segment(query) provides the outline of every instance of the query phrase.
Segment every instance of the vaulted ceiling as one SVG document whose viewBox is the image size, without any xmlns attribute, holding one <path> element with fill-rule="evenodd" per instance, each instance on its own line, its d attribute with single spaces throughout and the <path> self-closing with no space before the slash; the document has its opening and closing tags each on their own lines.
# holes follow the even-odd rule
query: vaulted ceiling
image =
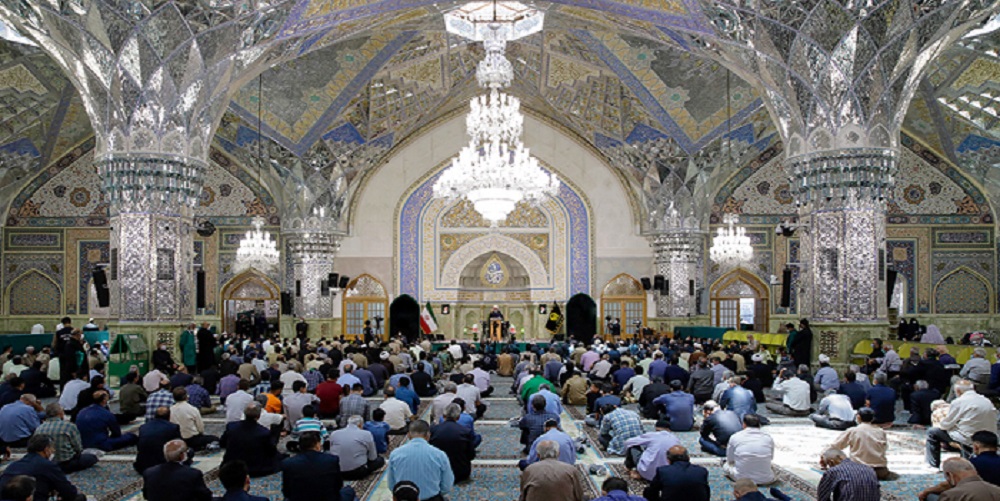
<svg viewBox="0 0 1000 501">
<path fill-rule="evenodd" d="M 473 73 L 482 53 L 481 46 L 445 33 L 440 8 L 428 1 L 378 3 L 384 12 L 364 11 L 364 1 L 301 1 L 285 25 L 288 32 L 311 29 L 318 33 L 303 46 L 304 55 L 272 68 L 236 92 L 215 136 L 217 145 L 252 166 L 256 163 L 258 110 L 274 181 L 285 186 L 308 183 L 309 176 L 340 180 L 334 197 L 348 197 L 362 174 L 391 154 L 392 148 L 431 123 L 464 110 L 470 97 L 479 92 Z M 673 177 L 681 186 L 710 186 L 731 171 L 702 172 L 673 165 L 641 165 L 623 159 L 623 144 L 653 144 L 670 149 L 676 158 L 720 148 L 718 139 L 731 130 L 733 140 L 763 148 L 778 140 L 774 125 L 755 89 L 697 51 L 682 34 L 707 30 L 688 2 L 646 0 L 630 2 L 595 1 L 546 3 L 545 31 L 507 46 L 517 76 L 509 92 L 521 98 L 523 108 L 589 143 L 634 187 L 636 201 L 642 203 Z M 76 90 L 41 50 L 9 42 L 0 42 L 0 184 L 4 204 L 34 172 L 83 143 L 92 133 Z M 933 63 L 907 114 L 903 130 L 960 166 L 968 163 L 969 152 L 1000 147 L 1000 35 L 990 34 L 958 43 Z M 978 163 L 971 174 L 1000 194 L 998 169 Z M 338 15 L 338 30 L 315 30 Z"/>
</svg>

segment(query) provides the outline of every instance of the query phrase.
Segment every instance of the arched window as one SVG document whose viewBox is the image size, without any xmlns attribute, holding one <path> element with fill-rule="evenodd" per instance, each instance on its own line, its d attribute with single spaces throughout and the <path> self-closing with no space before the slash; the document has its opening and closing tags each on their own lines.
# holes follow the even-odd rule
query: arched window
<svg viewBox="0 0 1000 501">
<path fill-rule="evenodd" d="M 737 330 L 750 328 L 758 332 L 767 332 L 768 326 L 768 302 L 769 294 L 768 287 L 757 277 L 743 269 L 736 269 L 723 276 L 713 284 L 710 290 L 710 314 L 712 326 L 731 328 Z"/>
<path fill-rule="evenodd" d="M 382 283 L 370 275 L 364 274 L 351 281 L 347 289 L 343 291 L 343 315 L 342 328 L 344 336 L 348 339 L 363 337 L 364 321 L 369 320 L 377 338 L 388 339 L 385 335 L 385 319 L 388 306 L 388 296 Z M 383 318 L 380 322 L 376 322 L 376 317 Z"/>
<path fill-rule="evenodd" d="M 601 325 L 601 334 L 606 339 L 610 338 L 607 318 L 619 319 L 622 338 L 629 338 L 634 336 L 637 322 L 646 324 L 646 294 L 640 282 L 628 274 L 620 274 L 607 283 L 602 291 L 601 302 L 601 317 L 598 321 Z"/>
</svg>

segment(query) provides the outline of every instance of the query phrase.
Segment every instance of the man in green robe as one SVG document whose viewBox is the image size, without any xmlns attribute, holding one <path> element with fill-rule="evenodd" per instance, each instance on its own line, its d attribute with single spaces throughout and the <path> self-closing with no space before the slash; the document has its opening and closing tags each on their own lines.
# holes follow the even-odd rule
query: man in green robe
<svg viewBox="0 0 1000 501">
<path fill-rule="evenodd" d="M 195 333 L 196 325 L 192 323 L 183 331 L 180 337 L 179 344 L 182 356 L 182 362 L 187 368 L 190 373 L 195 373 L 196 365 L 196 340 Z"/>
</svg>

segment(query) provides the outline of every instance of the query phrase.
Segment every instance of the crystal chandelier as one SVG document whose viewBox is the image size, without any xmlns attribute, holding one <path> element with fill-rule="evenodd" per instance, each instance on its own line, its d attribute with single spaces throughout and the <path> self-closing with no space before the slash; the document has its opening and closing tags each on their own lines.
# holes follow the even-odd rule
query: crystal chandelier
<svg viewBox="0 0 1000 501">
<path fill-rule="evenodd" d="M 276 242 L 267 231 L 263 230 L 264 220 L 260 215 L 253 218 L 254 230 L 248 231 L 245 236 L 240 242 L 236 255 L 234 266 L 237 273 L 253 268 L 260 272 L 267 274 L 273 272 L 277 265 L 280 257 Z M 258 145 L 257 165 L 258 169 L 258 185 L 262 189 L 260 169 L 263 153 L 263 143 L 261 133 L 262 74 L 258 79 L 257 141 Z"/>
<path fill-rule="evenodd" d="M 245 236 L 241 241 L 236 254 L 235 267 L 238 273 L 253 268 L 264 273 L 270 273 L 278 262 L 279 254 L 276 242 L 267 231 L 262 229 L 265 222 L 262 217 L 257 216 L 253 220 L 254 229 L 246 232 Z"/>
<path fill-rule="evenodd" d="M 542 27 L 542 13 L 516 2 L 472 2 L 445 15 L 449 32 L 484 43 L 486 56 L 477 67 L 477 81 L 490 92 L 472 99 L 466 125 L 470 141 L 453 160 L 434 185 L 434 196 L 440 198 L 467 198 L 483 217 L 495 225 L 506 219 L 520 201 L 535 203 L 547 195 L 552 196 L 558 194 L 559 184 L 557 177 L 543 170 L 521 141 L 524 119 L 518 98 L 500 92 L 500 88 L 508 86 L 513 79 L 513 67 L 504 54 L 507 42 L 538 32 Z"/>
<path fill-rule="evenodd" d="M 750 237 L 746 236 L 744 228 L 736 226 L 737 216 L 732 214 L 728 214 L 723 217 L 728 228 L 718 228 L 710 249 L 710 257 L 712 261 L 727 267 L 732 267 L 748 261 L 752 258 L 753 252 Z"/>
</svg>

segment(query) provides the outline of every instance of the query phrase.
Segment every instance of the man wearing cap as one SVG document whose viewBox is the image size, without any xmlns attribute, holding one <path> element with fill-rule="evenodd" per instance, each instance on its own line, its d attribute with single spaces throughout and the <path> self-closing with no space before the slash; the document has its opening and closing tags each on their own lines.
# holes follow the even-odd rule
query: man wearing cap
<svg viewBox="0 0 1000 501">
<path fill-rule="evenodd" d="M 818 358 L 820 366 L 820 368 L 816 373 L 813 384 L 818 392 L 836 391 L 839 387 L 839 379 L 836 370 L 830 366 L 830 358 L 825 354 L 820 354 Z"/>
<path fill-rule="evenodd" d="M 640 478 L 651 481 L 655 475 L 657 468 L 669 464 L 667 460 L 667 451 L 681 442 L 670 430 L 670 422 L 660 418 L 655 425 L 655 431 L 631 438 L 625 442 L 625 466 L 629 471 L 630 477 L 637 480 Z"/>
</svg>

